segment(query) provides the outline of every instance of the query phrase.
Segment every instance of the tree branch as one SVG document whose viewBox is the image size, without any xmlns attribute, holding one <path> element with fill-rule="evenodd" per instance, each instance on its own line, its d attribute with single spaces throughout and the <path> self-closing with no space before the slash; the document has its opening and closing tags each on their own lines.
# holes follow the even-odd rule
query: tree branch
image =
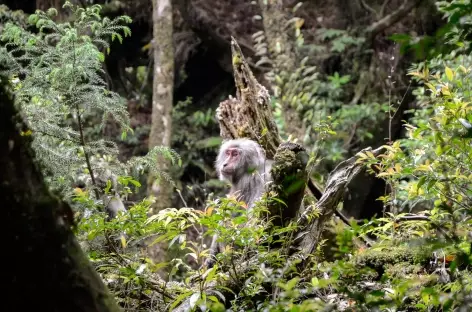
<svg viewBox="0 0 472 312">
<path fill-rule="evenodd" d="M 366 10 L 373 14 L 374 16 L 378 17 L 379 15 L 380 14 L 376 11 L 370 6 L 364 1 L 366 0 L 359 0 L 362 7 Z"/>
<path fill-rule="evenodd" d="M 311 254 L 316 248 L 320 240 L 326 221 L 330 219 L 335 212 L 339 203 L 343 197 L 346 188 L 350 181 L 362 172 L 363 165 L 356 163 L 357 157 L 356 155 L 339 164 L 329 176 L 326 187 L 321 198 L 314 207 L 310 207 L 305 210 L 298 221 L 300 230 L 296 240 L 299 242 L 295 248 L 304 256 Z M 372 151 L 375 156 L 380 154 L 385 149 L 382 147 L 373 150 L 369 147 L 360 152 Z M 314 211 L 321 211 L 318 217 L 313 216 Z"/>
<path fill-rule="evenodd" d="M 405 2 L 395 11 L 376 22 L 370 25 L 366 30 L 367 37 L 371 40 L 379 33 L 401 20 L 402 18 L 414 8 L 420 4 L 424 0 L 405 0 Z"/>
</svg>

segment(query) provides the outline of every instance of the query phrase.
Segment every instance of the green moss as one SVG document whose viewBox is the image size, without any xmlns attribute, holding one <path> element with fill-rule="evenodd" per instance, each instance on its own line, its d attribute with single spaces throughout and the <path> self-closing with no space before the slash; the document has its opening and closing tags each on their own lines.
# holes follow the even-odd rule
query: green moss
<svg viewBox="0 0 472 312">
<path fill-rule="evenodd" d="M 389 265 L 385 272 L 389 277 L 394 278 L 403 278 L 406 276 L 411 276 L 420 274 L 423 270 L 422 266 L 418 264 L 413 264 L 406 262 L 401 262 L 391 265 Z"/>
<path fill-rule="evenodd" d="M 389 246 L 381 248 L 370 248 L 355 256 L 352 260 L 355 266 L 362 267 L 367 266 L 374 269 L 382 274 L 386 271 L 400 273 L 397 271 L 393 268 L 398 265 L 409 266 L 408 270 L 414 270 L 415 265 L 419 267 L 429 261 L 432 250 L 426 246 L 412 246 L 408 244 L 404 244 L 399 246 Z"/>
</svg>

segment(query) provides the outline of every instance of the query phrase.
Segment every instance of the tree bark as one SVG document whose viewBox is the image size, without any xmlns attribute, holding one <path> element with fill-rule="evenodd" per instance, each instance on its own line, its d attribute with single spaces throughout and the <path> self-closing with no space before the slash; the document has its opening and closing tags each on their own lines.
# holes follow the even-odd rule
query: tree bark
<svg viewBox="0 0 472 312">
<path fill-rule="evenodd" d="M 301 145 L 289 142 L 284 142 L 278 148 L 274 158 L 274 163 L 271 170 L 271 174 L 273 181 L 269 187 L 269 192 L 276 192 L 278 201 L 270 201 L 268 204 L 269 218 L 274 226 L 286 226 L 290 221 L 294 219 L 301 206 L 304 196 L 308 178 L 308 174 L 306 167 L 309 159 L 309 155 Z"/>
<path fill-rule="evenodd" d="M 304 257 L 314 252 L 320 241 L 326 223 L 333 215 L 339 203 L 344 196 L 347 185 L 360 174 L 362 174 L 364 167 L 356 162 L 358 156 L 354 156 L 342 162 L 330 173 L 327 181 L 325 190 L 321 198 L 316 204 L 316 210 L 320 210 L 320 215 L 316 218 L 311 215 L 314 209 L 306 209 L 301 215 L 297 223 L 301 227 L 299 233 L 304 233 L 299 236 L 297 240 L 301 238 L 296 248 Z M 371 151 L 374 156 L 378 156 L 384 150 L 383 146 L 373 151 L 370 147 L 360 151 L 363 152 Z"/>
<path fill-rule="evenodd" d="M 66 311 L 76 312 L 83 311 L 121 311 L 111 295 L 81 249 L 71 229 L 73 218 L 71 207 L 51 195 L 45 184 L 40 170 L 33 160 L 35 156 L 31 148 L 30 137 L 20 135 L 19 128 L 26 129 L 15 109 L 12 101 L 7 95 L 4 89 L 0 85 L 0 168 L 2 203 L 2 213 L 4 224 L 1 228 L 5 265 L 3 270 L 2 279 L 6 286 L 2 300 L 2 306 L 19 311 L 23 310 Z"/>
<path fill-rule="evenodd" d="M 153 47 L 154 65 L 152 111 L 152 122 L 149 140 L 149 148 L 151 149 L 156 146 L 163 146 L 170 147 L 171 143 L 172 120 L 171 116 L 173 101 L 174 63 L 173 32 L 172 6 L 170 0 L 153 0 Z M 160 178 L 158 184 L 158 193 L 153 195 L 155 195 L 159 198 L 153 206 L 154 212 L 170 207 L 172 203 L 173 184 L 164 178 Z M 170 169 L 170 162 L 159 156 L 158 165 L 161 170 L 168 173 Z M 156 188 L 155 182 L 155 178 L 151 175 L 148 182 L 148 193 L 151 195 Z"/>
<path fill-rule="evenodd" d="M 248 138 L 257 142 L 266 150 L 266 156 L 272 160 L 281 141 L 279 135 L 270 106 L 270 101 L 269 94 L 266 88 L 257 81 L 244 57 L 240 48 L 233 37 L 231 43 L 233 69 L 236 88 L 236 98 L 231 97 L 227 100 L 221 102 L 216 112 L 216 115 L 220 125 L 220 136 L 226 139 Z"/>
</svg>

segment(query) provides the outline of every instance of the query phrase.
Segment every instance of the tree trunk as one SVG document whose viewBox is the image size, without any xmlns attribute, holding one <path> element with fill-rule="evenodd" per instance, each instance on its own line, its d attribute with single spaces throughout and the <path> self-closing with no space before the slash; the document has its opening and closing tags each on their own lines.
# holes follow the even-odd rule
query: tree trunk
<svg viewBox="0 0 472 312">
<path fill-rule="evenodd" d="M 2 297 L 2 304 L 7 310 L 24 311 L 42 310 L 47 311 L 68 311 L 72 312 L 87 311 L 120 311 L 120 309 L 81 249 L 71 229 L 73 222 L 73 215 L 70 207 L 51 195 L 44 182 L 40 169 L 33 161 L 34 155 L 30 145 L 30 137 L 20 135 L 19 128 L 26 129 L 15 109 L 11 100 L 0 85 L 0 168 L 3 224 L 1 232 L 5 265 L 3 270 L 2 279 L 7 288 Z"/>
<path fill-rule="evenodd" d="M 149 140 L 149 147 L 150 149 L 156 146 L 163 146 L 170 147 L 172 123 L 171 115 L 173 103 L 174 63 L 173 30 L 172 7 L 170 0 L 153 0 L 153 30 L 154 42 L 153 46 L 154 64 L 154 73 L 152 107 L 152 122 Z M 153 207 L 154 212 L 171 207 L 173 188 L 173 184 L 163 178 L 159 179 L 158 183 L 155 183 L 155 177 L 150 176 L 148 184 L 148 193 L 156 195 L 158 199 Z M 158 162 L 159 168 L 168 174 L 170 168 L 170 163 L 161 156 Z M 158 193 L 152 192 L 158 188 Z"/>
</svg>

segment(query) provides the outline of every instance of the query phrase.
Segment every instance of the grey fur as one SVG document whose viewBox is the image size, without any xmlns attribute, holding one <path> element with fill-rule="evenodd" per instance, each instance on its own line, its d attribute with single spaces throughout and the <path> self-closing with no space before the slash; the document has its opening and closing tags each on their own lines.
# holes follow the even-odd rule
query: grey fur
<svg viewBox="0 0 472 312">
<path fill-rule="evenodd" d="M 259 144 L 252 140 L 248 139 L 237 139 L 224 142 L 220 148 L 215 164 L 216 170 L 220 179 L 231 183 L 230 195 L 234 195 L 240 200 L 246 202 L 248 210 L 252 209 L 256 201 L 260 199 L 265 189 L 266 184 L 271 181 L 270 169 L 272 165 L 272 161 L 266 159 L 264 151 Z M 232 163 L 234 171 L 230 174 L 223 171 L 228 159 L 225 151 L 229 148 L 237 148 L 240 152 L 240 158 L 237 164 Z M 221 251 L 223 246 L 217 242 L 217 235 L 214 235 L 210 247 L 210 256 L 205 262 L 205 267 L 212 267 L 214 263 L 216 254 Z"/>
<path fill-rule="evenodd" d="M 270 170 L 272 165 L 272 161 L 266 159 L 264 151 L 259 144 L 252 140 L 248 139 L 236 139 L 224 142 L 221 147 L 215 163 L 216 170 L 220 179 L 231 183 L 230 194 L 235 196 L 240 200 L 245 202 L 250 210 L 253 207 L 255 202 L 260 199 L 265 189 L 266 184 L 271 181 Z M 241 154 L 238 164 L 228 164 L 235 165 L 234 172 L 230 175 L 224 173 L 223 169 L 227 159 L 225 152 L 229 148 L 238 148 Z"/>
</svg>

